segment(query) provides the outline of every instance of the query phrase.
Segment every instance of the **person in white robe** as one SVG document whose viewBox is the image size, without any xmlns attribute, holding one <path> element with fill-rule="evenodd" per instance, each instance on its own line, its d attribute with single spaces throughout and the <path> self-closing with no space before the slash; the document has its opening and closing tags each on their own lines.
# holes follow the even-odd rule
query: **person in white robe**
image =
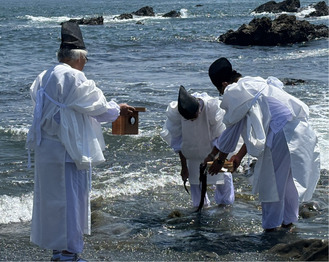
<svg viewBox="0 0 329 262">
<path fill-rule="evenodd" d="M 59 63 L 48 70 L 43 71 L 35 80 L 30 89 L 34 110 L 33 122 L 27 137 L 27 148 L 34 151 L 35 167 L 35 179 L 31 233 L 31 241 L 42 248 L 53 250 L 52 260 L 83 261 L 77 255 L 83 251 L 83 234 L 90 234 L 90 204 L 89 193 L 91 185 L 91 171 L 92 167 L 104 161 L 103 151 L 105 146 L 100 122 L 114 122 L 119 115 L 130 115 L 135 109 L 127 104 L 118 104 L 113 101 L 108 102 L 103 93 L 96 85 L 93 80 L 88 80 L 82 71 L 87 60 L 87 54 L 79 26 L 75 23 L 66 22 L 62 26 L 62 43 L 57 55 Z"/>
<path fill-rule="evenodd" d="M 317 136 L 308 122 L 309 110 L 306 104 L 283 90 L 284 84 L 278 79 L 272 76 L 265 79 L 258 77 L 243 76 L 231 68 L 231 64 L 227 59 L 222 57 L 213 62 L 209 68 L 209 75 L 212 82 L 223 96 L 221 107 L 225 112 L 223 121 L 227 128 L 218 141 L 219 157 L 209 169 L 210 173 L 216 173 L 221 167 L 228 153 L 234 150 L 240 134 L 245 142 L 240 151 L 230 159 L 238 166 L 246 153 L 257 158 L 252 179 L 253 193 L 258 193 L 262 208 L 262 227 L 267 231 L 274 231 L 280 227 L 290 227 L 298 220 L 299 202 L 310 200 L 317 184 L 320 174 L 320 160 Z"/>
<path fill-rule="evenodd" d="M 184 182 L 189 181 L 193 207 L 198 207 L 201 199 L 201 187 L 199 179 L 200 171 L 200 164 L 203 164 L 205 158 L 207 158 L 207 162 L 213 160 L 218 152 L 217 148 L 213 144 L 226 128 L 222 121 L 224 112 L 220 107 L 220 102 L 218 98 L 211 97 L 206 93 L 200 93 L 196 92 L 192 94 L 188 93 L 182 85 L 179 91 L 179 96 L 178 101 L 173 101 L 168 105 L 166 113 L 167 119 L 160 134 L 163 139 L 170 145 L 174 152 L 179 154 L 181 165 L 181 177 Z M 230 172 L 224 172 L 222 183 L 216 185 L 215 194 L 215 203 L 227 205 L 233 204 L 234 200 L 234 189 L 232 175 Z M 204 201 L 204 206 L 210 206 L 210 200 L 206 193 Z"/>
</svg>

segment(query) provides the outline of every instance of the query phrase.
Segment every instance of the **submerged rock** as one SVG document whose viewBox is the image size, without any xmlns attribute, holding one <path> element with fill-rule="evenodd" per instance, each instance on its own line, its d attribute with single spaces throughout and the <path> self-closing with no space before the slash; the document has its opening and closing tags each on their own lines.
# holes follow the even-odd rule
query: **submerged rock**
<svg viewBox="0 0 329 262">
<path fill-rule="evenodd" d="M 288 78 L 284 78 L 283 80 L 282 78 L 282 83 L 283 81 L 284 85 L 293 85 L 304 84 L 305 82 L 305 80 L 299 79 Z"/>
<path fill-rule="evenodd" d="M 328 261 L 328 241 L 317 239 L 306 239 L 304 240 L 300 240 L 296 242 L 287 244 L 278 244 L 269 250 L 269 252 L 277 254 L 285 258 L 290 260 L 309 261 Z"/>
<path fill-rule="evenodd" d="M 305 219 L 312 217 L 313 217 L 319 214 L 322 210 L 320 207 L 319 203 L 317 202 L 312 201 L 312 202 L 303 203 L 299 208 L 299 216 Z"/>
<path fill-rule="evenodd" d="M 251 21 L 248 25 L 244 24 L 236 31 L 230 30 L 219 37 L 219 41 L 226 44 L 247 46 L 252 45 L 268 46 L 283 45 L 309 41 L 317 38 L 328 37 L 328 27 L 325 25 L 314 25 L 304 20 L 297 20 L 295 16 L 283 14 L 272 21 L 269 17 L 256 18 Z"/>
<path fill-rule="evenodd" d="M 297 12 L 300 7 L 300 1 L 298 0 L 288 0 L 281 2 L 277 3 L 274 1 L 270 1 L 266 3 L 261 5 L 252 11 L 257 13 L 268 12 L 272 13 L 289 12 Z"/>
<path fill-rule="evenodd" d="M 182 213 L 180 211 L 176 210 L 172 211 L 168 216 L 168 218 L 173 218 L 182 217 Z"/>
</svg>

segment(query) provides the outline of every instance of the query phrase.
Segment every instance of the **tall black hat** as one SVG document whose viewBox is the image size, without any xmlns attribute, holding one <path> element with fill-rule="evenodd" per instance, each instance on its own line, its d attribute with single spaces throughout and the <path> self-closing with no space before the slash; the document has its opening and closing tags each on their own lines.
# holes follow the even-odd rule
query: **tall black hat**
<svg viewBox="0 0 329 262">
<path fill-rule="evenodd" d="M 63 49 L 81 49 L 85 50 L 86 48 L 83 39 L 81 31 L 79 25 L 75 22 L 69 22 L 71 21 L 62 23 L 61 34 L 61 43 L 60 48 Z"/>
<path fill-rule="evenodd" d="M 213 84 L 217 87 L 221 87 L 222 83 L 222 82 L 226 82 L 229 81 L 232 74 L 232 66 L 231 64 L 226 58 L 222 57 L 213 62 L 209 68 L 208 74 Z"/>
<path fill-rule="evenodd" d="M 196 118 L 197 113 L 199 108 L 199 103 L 197 99 L 188 93 L 184 87 L 182 86 L 180 86 L 178 100 L 178 110 L 181 115 L 186 119 L 189 120 L 195 118 Z"/>
</svg>

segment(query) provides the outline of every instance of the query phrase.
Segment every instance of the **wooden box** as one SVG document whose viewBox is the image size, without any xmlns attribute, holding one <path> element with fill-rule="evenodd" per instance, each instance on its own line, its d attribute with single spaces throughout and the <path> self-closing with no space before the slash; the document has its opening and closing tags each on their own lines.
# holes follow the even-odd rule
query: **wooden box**
<svg viewBox="0 0 329 262">
<path fill-rule="evenodd" d="M 227 170 L 223 170 L 223 169 L 219 172 L 232 172 L 234 171 L 234 167 L 233 162 L 229 162 L 228 160 L 225 160 L 223 167 L 223 168 Z M 207 162 L 207 168 L 209 168 L 213 163 L 213 161 L 209 162 Z"/>
<path fill-rule="evenodd" d="M 138 124 L 139 118 L 138 113 L 141 112 L 145 112 L 147 108 L 141 107 L 135 107 L 135 111 L 134 111 L 132 116 L 119 116 L 117 120 L 112 123 L 112 134 L 119 135 L 128 135 L 137 134 L 139 133 Z"/>
</svg>

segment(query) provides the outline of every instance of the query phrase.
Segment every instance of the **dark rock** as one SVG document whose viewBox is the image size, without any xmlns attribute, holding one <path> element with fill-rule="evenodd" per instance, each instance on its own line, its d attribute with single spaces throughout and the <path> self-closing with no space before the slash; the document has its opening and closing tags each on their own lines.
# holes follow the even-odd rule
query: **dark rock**
<svg viewBox="0 0 329 262">
<path fill-rule="evenodd" d="M 291 44 L 300 42 L 304 42 L 318 38 L 328 37 L 328 27 L 325 25 L 313 25 L 304 20 L 297 20 L 295 16 L 284 14 L 272 21 L 269 17 L 256 18 L 251 21 L 248 25 L 244 24 L 236 31 L 230 30 L 219 37 L 219 41 L 226 44 L 246 46 L 251 45 L 270 46 Z"/>
<path fill-rule="evenodd" d="M 276 13 L 285 12 L 297 12 L 300 7 L 300 1 L 298 0 L 288 0 L 281 2 L 277 3 L 274 1 L 270 1 L 260 6 L 253 10 L 253 12 L 259 13 L 266 12 Z"/>
<path fill-rule="evenodd" d="M 268 252 L 274 253 L 280 256 L 285 258 L 290 261 L 292 260 L 307 261 L 328 261 L 328 241 L 317 239 L 303 239 L 305 240 L 300 240 L 296 242 L 287 244 L 278 244 L 271 248 Z"/>
<path fill-rule="evenodd" d="M 163 17 L 173 17 L 171 18 L 181 17 L 181 13 L 173 10 L 174 11 L 171 11 L 163 15 Z"/>
<path fill-rule="evenodd" d="M 304 17 L 313 17 L 324 16 L 328 16 L 329 14 L 329 7 L 326 3 L 325 1 L 321 1 L 323 2 L 318 2 L 318 3 L 312 6 L 312 7 L 316 9 L 317 10 L 313 12 L 306 16 Z"/>
<path fill-rule="evenodd" d="M 299 216 L 305 219 L 316 216 L 322 211 L 318 202 L 306 202 L 308 203 L 303 203 L 299 208 Z"/>
<path fill-rule="evenodd" d="M 285 78 L 286 79 L 284 79 L 281 81 L 285 84 L 283 85 L 296 85 L 305 83 L 305 81 L 300 79 Z"/>
<path fill-rule="evenodd" d="M 139 16 L 155 16 L 155 14 L 152 7 L 146 6 L 145 6 L 134 12 L 132 14 Z"/>
<path fill-rule="evenodd" d="M 133 15 L 132 14 L 124 13 L 126 14 L 122 14 L 113 18 L 114 19 L 123 20 L 128 19 L 132 19 L 133 17 Z"/>
<path fill-rule="evenodd" d="M 69 22 L 74 22 L 79 24 L 80 25 L 103 25 L 103 20 L 104 22 L 103 16 L 99 16 L 101 17 L 92 18 L 88 18 L 74 19 L 70 19 Z"/>
</svg>

